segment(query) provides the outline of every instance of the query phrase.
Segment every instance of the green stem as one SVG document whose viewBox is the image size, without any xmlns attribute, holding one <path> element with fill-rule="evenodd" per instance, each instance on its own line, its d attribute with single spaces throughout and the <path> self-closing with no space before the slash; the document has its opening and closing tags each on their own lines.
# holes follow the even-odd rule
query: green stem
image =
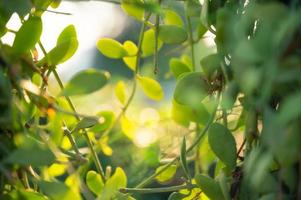
<svg viewBox="0 0 301 200">
<path fill-rule="evenodd" d="M 155 188 L 122 188 L 121 187 L 120 192 L 125 193 L 139 193 L 143 194 L 156 193 L 163 193 L 177 191 L 183 189 L 191 189 L 197 186 L 195 185 L 188 185 L 184 184 L 186 185 L 170 186 L 171 187 Z"/>
<path fill-rule="evenodd" d="M 155 33 L 154 31 L 155 37 L 155 43 L 154 58 L 154 73 L 157 74 L 159 69 L 158 68 L 158 39 L 159 29 L 160 19 L 160 15 L 158 14 L 156 15 L 155 26 Z M 162 0 L 158 0 L 159 6 L 161 2 L 161 1 Z"/>
<path fill-rule="evenodd" d="M 106 181 L 103 168 L 102 167 L 100 163 L 100 161 L 95 150 L 94 149 L 92 142 L 89 137 L 87 132 L 84 130 L 83 129 L 83 134 L 90 150 L 95 164 L 97 170 L 101 176 L 103 182 L 105 182 Z M 65 95 L 65 97 L 70 107 L 73 111 L 75 114 L 75 118 L 78 120 L 76 121 L 80 121 L 80 117 L 77 114 L 77 112 L 74 105 L 71 100 L 70 97 Z M 52 71 L 62 91 L 64 88 L 63 84 L 56 70 L 54 68 Z"/>
<path fill-rule="evenodd" d="M 192 69 L 192 71 L 195 71 L 195 54 L 194 45 L 193 34 L 191 20 L 189 16 L 188 15 L 187 10 L 186 12 L 186 18 L 188 31 L 188 35 L 189 43 L 191 51 Z"/>
</svg>

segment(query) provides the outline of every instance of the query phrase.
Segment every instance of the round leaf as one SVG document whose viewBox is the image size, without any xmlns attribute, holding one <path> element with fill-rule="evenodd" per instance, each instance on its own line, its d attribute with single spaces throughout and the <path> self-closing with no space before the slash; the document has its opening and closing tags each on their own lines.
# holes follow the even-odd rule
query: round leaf
<svg viewBox="0 0 301 200">
<path fill-rule="evenodd" d="M 124 82 L 122 81 L 118 81 L 118 83 L 116 85 L 115 90 L 115 94 L 118 99 L 121 102 L 119 103 L 125 104 L 126 100 L 126 87 Z"/>
<path fill-rule="evenodd" d="M 133 17 L 137 19 L 138 20 L 142 21 L 144 17 L 144 9 L 142 7 L 135 4 L 133 3 L 135 2 L 131 2 L 124 0 L 121 3 L 121 7 L 128 15 Z"/>
<path fill-rule="evenodd" d="M 170 44 L 176 44 L 184 42 L 187 38 L 188 37 L 187 33 L 184 28 L 174 25 L 160 25 L 159 28 L 159 38 L 164 42 Z"/>
<path fill-rule="evenodd" d="M 164 11 L 164 24 L 167 25 L 174 25 L 182 27 L 183 26 L 183 22 L 180 16 L 177 12 L 168 9 Z"/>
<path fill-rule="evenodd" d="M 101 132 L 107 129 L 111 126 L 115 119 L 114 113 L 111 111 L 102 111 L 97 113 L 97 116 L 100 117 L 100 123 L 98 123 L 90 129 L 91 131 L 96 132 Z"/>
<path fill-rule="evenodd" d="M 100 195 L 104 186 L 104 182 L 103 184 L 101 177 L 97 172 L 93 171 L 88 171 L 86 178 L 86 182 L 88 187 L 94 194 L 99 195 Z"/>
<path fill-rule="evenodd" d="M 64 89 L 61 93 L 61 95 L 71 96 L 74 95 L 81 95 L 91 93 L 102 88 L 107 82 L 109 78 L 109 74 L 108 72 L 100 71 L 93 69 L 88 69 L 83 71 L 82 71 L 73 76 L 69 82 L 67 84 Z"/>
<path fill-rule="evenodd" d="M 100 52 L 104 55 L 110 58 L 117 59 L 122 58 L 128 55 L 128 53 L 127 51 L 122 44 L 115 40 L 108 38 L 101 38 L 97 43 L 97 47 Z"/>
<path fill-rule="evenodd" d="M 209 89 L 209 85 L 203 77 L 203 75 L 199 72 L 192 72 L 190 73 L 186 73 L 182 75 L 179 79 L 174 92 L 174 98 L 177 103 L 185 105 L 198 105 L 207 95 Z"/>
<path fill-rule="evenodd" d="M 235 139 L 231 133 L 227 128 L 222 125 L 218 123 L 213 123 L 209 129 L 208 138 L 209 143 L 211 148 L 217 157 L 227 166 L 232 169 L 236 166 L 236 158 L 237 160 L 236 151 L 237 153 Z"/>
<path fill-rule="evenodd" d="M 123 60 L 128 67 L 132 70 L 135 71 L 136 69 L 137 55 L 136 57 L 138 50 L 138 49 L 136 45 L 136 44 L 131 41 L 126 41 L 123 45 L 123 46 L 127 52 L 129 56 L 127 57 L 123 57 Z"/>
<path fill-rule="evenodd" d="M 155 50 L 155 33 L 153 29 L 148 29 L 150 30 L 145 31 L 142 43 L 142 52 L 143 52 L 142 56 L 145 57 L 149 56 L 153 54 L 154 54 Z M 163 44 L 161 40 L 158 37 L 158 51 L 162 46 Z"/>
<path fill-rule="evenodd" d="M 150 99 L 159 101 L 160 100 L 162 99 L 164 95 L 163 92 L 161 85 L 155 80 L 148 77 L 143 77 L 138 75 L 137 78 L 143 90 L 143 91 Z"/>
</svg>

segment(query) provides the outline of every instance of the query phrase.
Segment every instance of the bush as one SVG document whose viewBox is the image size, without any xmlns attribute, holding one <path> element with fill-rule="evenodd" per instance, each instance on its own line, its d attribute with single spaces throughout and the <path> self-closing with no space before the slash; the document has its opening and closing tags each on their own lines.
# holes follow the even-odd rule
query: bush
<svg viewBox="0 0 301 200">
<path fill-rule="evenodd" d="M 69 25 L 61 32 L 53 49 L 46 52 L 40 39 L 43 28 L 41 17 L 49 6 L 56 8 L 60 0 L 1 0 L 0 5 L 0 36 L 13 31 L 15 38 L 12 46 L 0 43 L 0 141 L 1 199 L 129 199 L 146 199 L 146 194 L 168 194 L 170 200 L 181 199 L 301 199 L 301 109 L 298 105 L 301 101 L 301 11 L 300 2 L 296 0 L 245 1 L 225 0 L 188 0 L 182 1 L 126 0 L 116 1 L 126 13 L 141 24 L 138 43 L 128 40 L 122 43 L 110 38 L 101 38 L 96 45 L 101 54 L 109 58 L 122 60 L 133 73 L 131 93 L 126 94 L 127 86 L 122 80 L 116 83 L 115 95 L 121 106 L 121 112 L 117 113 L 106 109 L 92 116 L 78 113 L 70 97 L 90 94 L 101 89 L 109 82 L 110 73 L 92 68 L 78 72 L 64 85 L 56 70 L 57 66 L 72 57 L 78 46 L 77 34 L 74 25 Z M 113 165 L 113 170 L 104 155 L 125 159 L 133 147 L 131 130 L 136 128 L 126 114 L 133 101 L 137 90 L 141 90 L 150 100 L 161 101 L 167 98 L 175 128 L 190 133 L 184 134 L 178 154 L 164 164 L 162 160 L 157 162 L 158 146 L 154 145 L 144 152 L 146 160 L 142 162 L 144 177 L 138 177 L 139 164 L 135 163 L 130 176 L 126 175 L 127 164 L 120 166 Z M 160 82 L 141 71 L 141 60 L 153 57 L 152 66 L 156 74 L 159 68 L 160 52 L 165 45 L 181 56 L 170 58 L 169 71 L 176 81 L 172 99 L 165 97 Z M 214 35 L 216 52 L 200 59 L 196 48 L 209 34 Z M 17 31 L 7 29 L 6 24 L 14 12 L 22 19 L 22 27 Z M 48 89 L 48 78 L 52 74 L 62 90 L 55 97 Z M 43 58 L 39 59 L 36 47 L 44 52 Z M 112 155 L 111 143 L 118 151 Z M 177 46 L 186 48 L 187 55 Z M 127 162 L 136 162 L 132 156 Z M 154 173 L 148 176 L 155 166 Z"/>
</svg>

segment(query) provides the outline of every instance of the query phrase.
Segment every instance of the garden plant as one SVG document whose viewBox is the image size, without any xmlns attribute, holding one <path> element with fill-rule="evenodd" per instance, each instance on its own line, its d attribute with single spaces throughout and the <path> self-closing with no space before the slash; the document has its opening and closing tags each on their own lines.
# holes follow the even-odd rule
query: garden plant
<svg viewBox="0 0 301 200">
<path fill-rule="evenodd" d="M 123 41 L 108 37 L 100 38 L 95 45 L 100 55 L 123 62 L 127 70 L 132 73 L 131 80 L 126 82 L 121 77 L 118 81 L 112 82 L 116 74 L 89 67 L 76 73 L 69 81 L 63 83 L 57 68 L 72 57 L 77 50 L 79 43 L 75 26 L 71 24 L 63 29 L 57 39 L 56 45 L 50 50 L 46 50 L 40 38 L 43 31 L 43 14 L 51 9 L 54 13 L 61 2 L 57 0 L 0 0 L 0 36 L 10 33 L 14 35 L 13 45 L 0 42 L 0 199 L 41 200 L 45 199 L 62 200 L 92 199 L 105 200 L 155 199 L 184 200 L 209 199 L 216 200 L 272 200 L 301 199 L 301 1 L 295 0 L 100 0 L 109 3 L 116 4 L 133 20 L 139 24 L 139 34 L 135 41 Z M 183 130 L 180 142 L 168 159 L 157 161 L 138 177 L 140 168 L 134 169 L 135 173 L 127 171 L 129 165 L 135 166 L 135 158 L 123 165 L 110 164 L 107 157 L 129 159 L 131 155 L 117 156 L 128 148 L 133 148 L 131 130 L 136 127 L 128 116 L 139 91 L 154 105 L 166 101 L 168 117 L 179 130 Z M 72 98 L 102 91 L 109 83 L 114 85 L 114 100 L 118 101 L 119 111 L 100 110 L 94 115 L 79 112 Z M 213 38 L 215 51 L 200 58 L 198 46 L 209 37 Z M 172 96 L 165 95 L 165 88 L 158 77 L 165 69 L 173 81 Z M 17 14 L 22 24 L 18 30 L 8 29 L 7 23 L 13 14 Z M 169 60 L 169 66 L 160 64 L 161 55 L 168 48 L 175 52 Z M 49 78 L 53 76 L 60 89 L 59 93 L 51 93 Z M 146 152 L 146 158 L 161 152 L 155 148 Z M 151 64 L 143 67 L 145 59 Z M 149 68 L 151 76 L 142 69 Z M 142 165 L 149 161 L 141 161 Z"/>
</svg>

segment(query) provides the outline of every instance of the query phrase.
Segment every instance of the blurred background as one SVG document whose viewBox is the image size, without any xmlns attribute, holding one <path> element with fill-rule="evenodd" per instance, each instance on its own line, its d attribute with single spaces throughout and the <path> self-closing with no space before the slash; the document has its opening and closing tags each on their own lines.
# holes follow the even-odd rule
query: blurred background
<svg viewBox="0 0 301 200">
<path fill-rule="evenodd" d="M 152 101 L 145 96 L 139 87 L 132 103 L 126 114 L 126 118 L 121 119 L 121 128 L 114 129 L 104 149 L 100 154 L 103 165 L 111 165 L 114 170 L 116 166 L 122 166 L 128 177 L 128 187 L 134 186 L 148 175 L 152 174 L 159 164 L 179 154 L 179 148 L 184 134 L 193 137 L 188 129 L 177 124 L 171 119 L 171 102 L 175 81 L 169 70 L 169 60 L 173 57 L 179 57 L 187 52 L 188 57 L 188 47 L 184 45 L 165 45 L 159 52 L 159 72 L 154 75 L 153 60 L 152 56 L 141 60 L 141 74 L 158 80 L 163 87 L 164 93 L 164 99 L 159 102 Z M 41 41 L 48 52 L 55 46 L 58 35 L 68 24 L 73 24 L 76 28 L 79 43 L 79 47 L 76 53 L 71 59 L 57 67 L 58 72 L 65 83 L 78 71 L 88 68 L 94 68 L 109 71 L 111 75 L 110 83 L 103 89 L 92 94 L 72 98 L 79 113 L 83 114 L 94 115 L 100 111 L 113 111 L 117 116 L 121 109 L 121 105 L 117 100 L 114 94 L 114 89 L 118 80 L 124 80 L 129 94 L 132 86 L 132 71 L 120 60 L 113 60 L 105 57 L 96 49 L 96 44 L 99 39 L 105 37 L 113 38 L 122 43 L 127 40 L 131 40 L 137 44 L 138 35 L 141 24 L 125 14 L 118 4 L 95 1 L 62 1 L 59 7 L 51 13 L 51 9 L 43 14 L 43 30 Z M 206 32 L 203 40 L 195 44 L 197 68 L 200 67 L 198 61 L 203 57 L 216 51 L 213 36 Z M 7 25 L 11 30 L 17 30 L 22 25 L 19 18 L 15 13 Z M 52 95 L 56 96 L 60 90 L 54 78 L 49 79 L 49 90 Z M 168 194 L 146 195 L 137 199 L 167 199 Z M 3 43 L 12 44 L 15 35 L 9 32 L 1 38 Z M 156 187 L 160 185 L 174 184 L 180 181 L 181 171 L 172 182 L 162 183 L 155 182 L 149 187 Z M 174 1 L 174 8 L 179 10 L 184 9 L 180 2 Z M 43 56 L 41 50 L 37 49 L 41 59 Z M 207 154 L 206 159 L 209 159 L 207 163 L 212 162 Z M 208 153 L 204 150 L 204 154 Z"/>
</svg>

